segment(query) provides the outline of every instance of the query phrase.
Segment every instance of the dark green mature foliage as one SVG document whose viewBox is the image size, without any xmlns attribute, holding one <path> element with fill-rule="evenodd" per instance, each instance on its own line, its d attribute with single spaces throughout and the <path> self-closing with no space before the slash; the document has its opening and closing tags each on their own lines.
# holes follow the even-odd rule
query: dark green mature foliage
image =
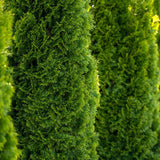
<svg viewBox="0 0 160 160">
<path fill-rule="evenodd" d="M 19 136 L 20 143 L 19 147 L 23 150 L 22 160 L 97 160 L 96 150 L 97 142 L 97 136 L 94 130 L 95 116 L 99 97 L 96 66 L 95 60 L 91 56 L 88 47 L 90 42 L 89 35 L 89 31 L 92 23 L 90 15 L 87 11 L 88 7 L 88 0 L 73 0 L 69 1 L 59 0 L 41 0 L 31 1 L 25 0 L 21 1 L 7 0 L 6 1 L 15 14 L 15 21 L 13 47 L 13 56 L 11 59 L 12 66 L 14 67 L 14 80 L 16 91 L 13 102 L 14 109 L 12 113 Z"/>
<path fill-rule="evenodd" d="M 10 37 L 11 21 L 12 23 L 11 15 L 6 12 L 4 14 L 3 9 L 3 1 L 0 1 L 0 160 L 16 160 L 19 152 L 16 147 L 17 143 L 16 135 L 10 116 L 8 116 L 8 111 L 10 110 L 11 98 L 11 97 L 13 93 L 13 88 L 11 85 L 10 68 L 8 68 L 7 59 L 7 53 L 5 50 L 8 44 L 8 42 Z"/>
<path fill-rule="evenodd" d="M 159 125 L 154 122 L 154 117 L 160 115 L 157 115 L 159 109 L 158 98 L 158 91 L 157 87 L 158 81 L 158 72 L 157 67 L 158 55 L 154 31 L 152 29 L 152 0 L 145 0 L 141 1 L 135 0 L 93 0 L 92 2 L 94 6 L 92 10 L 95 18 L 95 28 L 93 32 L 92 45 L 93 53 L 99 62 L 98 66 L 100 77 L 100 85 L 101 99 L 97 117 L 96 128 L 100 136 L 100 144 L 98 148 L 98 152 L 101 160 L 150 160 L 152 159 L 159 160 L 159 154 L 155 150 L 158 146 L 157 138 L 158 134 L 157 130 Z"/>
</svg>

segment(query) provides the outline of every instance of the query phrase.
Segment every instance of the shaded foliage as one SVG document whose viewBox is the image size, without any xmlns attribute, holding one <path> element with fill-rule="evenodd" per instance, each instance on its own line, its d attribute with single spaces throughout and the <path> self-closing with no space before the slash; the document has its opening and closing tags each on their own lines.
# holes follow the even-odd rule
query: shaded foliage
<svg viewBox="0 0 160 160">
<path fill-rule="evenodd" d="M 92 9 L 95 19 L 95 26 L 92 38 L 92 46 L 93 54 L 99 61 L 98 66 L 100 77 L 100 91 L 101 95 L 100 106 L 97 117 L 96 128 L 100 135 L 100 144 L 98 148 L 98 152 L 101 160 L 143 160 L 154 159 L 158 160 L 160 155 L 156 150 L 159 144 L 158 143 L 159 109 L 158 96 L 159 92 L 157 87 L 159 78 L 158 65 L 158 54 L 154 30 L 152 28 L 152 0 L 145 0 L 141 1 L 133 0 L 100 0 L 93 0 L 91 4 L 95 6 Z M 155 117 L 157 117 L 157 121 L 155 121 Z"/>
</svg>

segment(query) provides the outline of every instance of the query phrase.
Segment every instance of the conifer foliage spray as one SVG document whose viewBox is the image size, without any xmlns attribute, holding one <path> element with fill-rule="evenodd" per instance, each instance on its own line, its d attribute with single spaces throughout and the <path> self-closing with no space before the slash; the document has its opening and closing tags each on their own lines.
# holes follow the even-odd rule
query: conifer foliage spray
<svg viewBox="0 0 160 160">
<path fill-rule="evenodd" d="M 21 160 L 97 160 L 98 157 L 96 152 L 97 138 L 94 127 L 96 110 L 98 103 L 99 96 L 97 76 L 96 66 L 96 62 L 90 53 L 89 47 L 90 43 L 90 36 L 89 32 L 92 26 L 92 19 L 88 10 L 89 4 L 89 0 L 38 0 L 30 1 L 26 0 L 20 1 L 10 0 L 6 0 L 7 5 L 14 12 L 13 43 L 12 49 L 13 55 L 10 62 L 14 69 L 14 81 L 16 92 L 12 102 L 15 107 L 12 114 L 19 136 L 19 146 L 22 150 L 22 155 Z"/>
<path fill-rule="evenodd" d="M 101 95 L 100 106 L 97 117 L 96 128 L 99 133 L 100 143 L 98 149 L 98 153 L 100 156 L 100 160 L 144 160 L 159 159 L 159 154 L 155 151 L 158 141 L 158 134 L 157 130 L 158 126 L 154 121 L 154 117 L 157 116 L 157 110 L 159 110 L 158 95 L 158 90 L 157 86 L 158 82 L 158 51 L 156 43 L 155 34 L 152 28 L 152 13 L 153 5 L 152 0 L 106 0 L 92 0 L 93 6 L 92 10 L 95 18 L 95 26 L 92 38 L 92 44 L 93 54 L 99 61 L 98 66 L 100 77 L 100 91 Z"/>
</svg>

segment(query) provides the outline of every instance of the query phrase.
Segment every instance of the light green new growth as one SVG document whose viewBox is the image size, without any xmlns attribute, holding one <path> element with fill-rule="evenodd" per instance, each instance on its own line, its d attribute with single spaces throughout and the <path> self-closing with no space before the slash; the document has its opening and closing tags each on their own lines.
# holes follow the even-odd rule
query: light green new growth
<svg viewBox="0 0 160 160">
<path fill-rule="evenodd" d="M 12 17 L 10 13 L 6 12 L 3 11 L 3 2 L 4 1 L 0 0 L 0 160 L 17 160 L 17 158 L 19 154 L 19 152 L 16 147 L 17 143 L 16 135 L 15 131 L 13 127 L 12 120 L 8 113 L 10 111 L 11 97 L 13 93 L 13 88 L 11 84 L 11 80 L 10 69 L 8 66 L 7 59 L 7 55 L 6 48 L 8 47 L 11 34 L 11 29 Z"/>
</svg>

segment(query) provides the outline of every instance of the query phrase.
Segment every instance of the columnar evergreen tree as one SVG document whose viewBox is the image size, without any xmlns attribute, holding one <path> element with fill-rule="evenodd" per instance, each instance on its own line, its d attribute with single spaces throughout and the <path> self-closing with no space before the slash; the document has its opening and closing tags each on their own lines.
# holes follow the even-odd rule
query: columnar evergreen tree
<svg viewBox="0 0 160 160">
<path fill-rule="evenodd" d="M 97 160 L 96 150 L 97 142 L 97 136 L 94 130 L 95 116 L 98 103 L 99 95 L 97 78 L 96 63 L 90 53 L 88 47 L 90 43 L 89 32 L 92 25 L 91 15 L 87 11 L 90 0 L 74 0 L 70 1 L 62 0 L 55 1 L 51 0 L 47 1 L 43 0 L 30 1 L 26 0 L 20 1 L 10 0 L 6 0 L 8 7 L 13 10 L 15 17 L 14 19 L 15 27 L 13 27 L 14 36 L 12 49 L 13 55 L 10 61 L 14 69 L 13 75 L 16 91 L 13 101 L 14 109 L 12 113 L 17 130 L 19 134 L 20 146 L 23 152 L 21 160 Z"/>
<path fill-rule="evenodd" d="M 10 14 L 6 12 L 3 11 L 3 2 L 4 1 L 0 0 L 0 160 L 16 160 L 19 152 L 16 147 L 17 143 L 16 135 L 11 118 L 8 114 L 9 110 L 10 110 L 11 98 L 11 97 L 13 93 L 13 88 L 11 85 L 11 79 L 10 72 L 10 68 L 8 68 L 7 57 L 6 47 L 7 47 L 9 39 L 11 35 L 10 31 L 12 19 Z"/>
<path fill-rule="evenodd" d="M 158 81 L 158 55 L 155 34 L 152 28 L 152 0 L 100 0 L 93 0 L 92 2 L 94 6 L 92 10 L 95 18 L 95 27 L 92 38 L 92 45 L 93 53 L 98 60 L 99 61 L 98 66 L 100 77 L 100 91 L 101 95 L 100 106 L 97 117 L 96 126 L 97 131 L 99 132 L 100 144 L 98 148 L 98 152 L 101 160 L 147 160 L 151 159 L 158 160 L 160 155 L 157 151 L 158 143 L 158 131 L 157 133 L 158 126 L 154 118 L 157 114 L 159 108 L 158 99 L 158 91 L 157 87 Z"/>
</svg>

